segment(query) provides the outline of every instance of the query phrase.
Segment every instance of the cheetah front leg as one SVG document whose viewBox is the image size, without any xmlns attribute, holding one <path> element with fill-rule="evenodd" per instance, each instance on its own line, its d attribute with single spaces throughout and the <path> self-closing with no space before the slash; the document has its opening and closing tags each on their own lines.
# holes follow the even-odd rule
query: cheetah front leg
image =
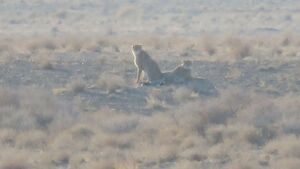
<svg viewBox="0 0 300 169">
<path fill-rule="evenodd" d="M 136 83 L 140 83 L 140 78 L 142 71 L 142 69 L 141 68 L 137 68 L 137 74 Z"/>
</svg>

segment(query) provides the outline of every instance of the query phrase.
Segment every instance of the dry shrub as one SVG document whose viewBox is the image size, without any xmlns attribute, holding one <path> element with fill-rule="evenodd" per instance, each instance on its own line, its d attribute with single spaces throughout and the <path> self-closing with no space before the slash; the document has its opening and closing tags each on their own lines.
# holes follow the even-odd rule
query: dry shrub
<svg viewBox="0 0 300 169">
<path fill-rule="evenodd" d="M 2 160 L 1 158 L 0 167 L 2 169 L 31 169 L 32 167 L 32 166 L 29 162 L 29 158 L 27 154 L 27 157 L 24 153 L 16 152 L 14 153 L 16 154 L 12 154 L 12 152 L 8 152 L 4 158 Z"/>
<path fill-rule="evenodd" d="M 218 125 L 227 124 L 236 117 L 237 112 L 243 109 L 249 105 L 251 98 L 240 91 L 234 90 L 230 90 L 225 92 L 221 90 L 220 97 L 214 98 L 207 100 L 197 100 L 184 104 L 176 110 L 172 110 L 173 114 L 174 114 L 174 118 L 178 120 L 178 124 L 183 128 L 189 128 L 190 131 L 196 131 L 199 133 L 204 135 L 207 128 L 207 126 L 214 125 Z"/>
<path fill-rule="evenodd" d="M 46 61 L 46 60 L 42 63 L 41 64 L 41 68 L 45 69 L 46 70 L 52 70 L 54 68 L 52 63 L 50 61 Z"/>
<path fill-rule="evenodd" d="M 36 149 L 41 149 L 46 148 L 47 144 L 48 137 L 47 136 L 44 132 L 39 131 L 35 130 L 30 130 L 32 131 L 24 132 L 18 135 L 16 141 L 17 139 L 17 146 L 21 148 Z"/>
<path fill-rule="evenodd" d="M 243 141 L 247 143 L 248 143 L 259 146 L 264 144 L 267 138 L 264 138 L 269 136 L 263 136 L 263 134 L 259 129 L 249 126 L 244 126 L 244 128 L 243 126 L 239 132 L 242 142 Z"/>
<path fill-rule="evenodd" d="M 192 149 L 198 147 L 200 147 L 204 152 L 207 148 L 207 141 L 202 137 L 198 135 L 196 135 L 188 134 L 188 135 L 184 137 L 180 144 L 180 150 L 185 150 Z"/>
<path fill-rule="evenodd" d="M 236 79 L 240 78 L 241 74 L 242 76 L 242 71 L 238 68 L 234 67 L 236 68 L 230 68 L 226 76 L 224 77 L 227 79 Z"/>
<path fill-rule="evenodd" d="M 15 51 L 13 52 L 32 53 L 36 54 L 39 52 L 43 52 L 45 51 L 53 53 L 54 52 L 85 52 L 83 51 L 90 52 L 101 52 L 103 47 L 108 47 L 111 45 L 109 40 L 105 38 L 100 38 L 96 37 L 86 36 L 79 37 L 75 35 L 67 35 L 69 36 L 55 37 L 56 38 L 48 37 L 39 37 L 31 38 L 33 37 L 28 38 L 28 37 L 25 38 L 20 40 L 16 38 L 12 40 L 11 44 L 8 45 L 13 46 L 17 46 L 10 52 Z M 25 45 L 13 45 L 13 43 L 18 43 L 16 42 L 20 41 L 19 43 Z M 0 53 L 1 51 L 1 42 L 0 44 Z M 9 51 L 6 48 L 5 51 Z"/>
<path fill-rule="evenodd" d="M 87 168 L 92 169 L 116 169 L 115 166 L 115 162 L 113 160 L 109 160 L 110 159 L 106 160 L 94 161 L 88 163 Z"/>
<path fill-rule="evenodd" d="M 125 80 L 121 76 L 114 74 L 102 74 L 98 80 L 97 82 L 97 86 L 107 91 L 108 94 L 113 93 L 118 91 L 119 90 L 124 89 L 126 85 Z"/>
<path fill-rule="evenodd" d="M 267 129 L 263 130 L 263 129 L 256 128 L 250 125 L 243 124 L 239 122 L 236 123 L 230 124 L 226 126 L 220 125 L 222 126 L 212 126 L 207 129 L 206 134 L 206 138 L 209 144 L 213 145 L 215 144 L 219 144 L 223 142 L 227 143 L 228 144 L 239 144 L 245 147 L 258 147 L 263 145 L 272 138 L 269 133 L 267 133 L 272 131 L 267 131 Z"/>
<path fill-rule="evenodd" d="M 213 99 L 206 103 L 202 105 L 201 112 L 202 115 L 207 118 L 208 122 L 211 124 L 226 124 L 228 120 L 235 117 L 237 112 L 247 106 L 249 103 L 250 98 L 241 91 L 232 89 L 227 89 L 229 90 L 221 91 L 220 97 Z"/>
<path fill-rule="evenodd" d="M 213 146 L 208 150 L 208 158 L 212 160 L 216 160 L 224 162 L 227 162 L 230 158 L 230 154 L 231 150 L 229 149 L 231 149 L 230 145 L 224 144 L 217 144 Z"/>
<path fill-rule="evenodd" d="M 53 38 L 43 37 L 38 37 L 40 38 L 33 39 L 29 42 L 26 43 L 26 48 L 28 49 L 30 53 L 35 53 L 39 51 L 46 50 L 50 51 L 54 51 L 58 48 L 57 44 L 58 40 Z"/>
<path fill-rule="evenodd" d="M 138 128 L 138 134 L 140 135 L 143 142 L 150 143 L 154 141 L 158 143 L 159 144 L 172 144 L 177 142 L 178 137 L 178 135 L 180 139 L 181 137 L 179 136 L 183 131 L 178 128 L 176 119 L 172 117 L 171 117 L 169 113 L 157 113 L 149 117 L 141 118 L 140 124 L 144 124 Z M 155 141 L 154 139 L 153 141 L 154 137 L 155 135 Z"/>
<path fill-rule="evenodd" d="M 207 158 L 206 149 L 203 148 L 205 147 L 196 147 L 192 148 L 185 150 L 180 153 L 180 157 L 187 160 L 192 161 L 197 161 L 197 162 L 206 160 Z"/>
<path fill-rule="evenodd" d="M 269 154 L 273 155 L 277 155 L 282 158 L 296 158 L 300 159 L 300 139 L 294 136 L 284 136 L 280 138 L 275 140 L 270 141 L 265 147 L 264 150 Z"/>
<path fill-rule="evenodd" d="M 177 169 L 197 169 L 201 166 L 199 166 L 199 162 L 197 162 L 186 160 L 179 160 L 174 164 L 176 165 L 172 168 Z"/>
<path fill-rule="evenodd" d="M 169 105 L 173 104 L 174 103 L 173 92 L 174 89 L 170 86 L 161 86 L 163 87 L 151 89 L 146 97 L 146 107 L 150 109 L 161 110 L 163 110 L 169 107 Z"/>
<path fill-rule="evenodd" d="M 172 162 L 174 162 L 178 157 L 178 151 L 176 146 L 162 146 L 159 148 L 158 157 L 159 163 Z"/>
<path fill-rule="evenodd" d="M 7 145 L 14 146 L 16 142 L 17 132 L 15 130 L 11 129 L 1 129 L 0 132 L 0 143 L 3 145 Z"/>
<path fill-rule="evenodd" d="M 210 127 L 206 130 L 205 136 L 208 142 L 208 144 L 213 145 L 223 142 L 223 133 L 224 135 L 225 126 L 221 125 L 218 125 Z"/>
<path fill-rule="evenodd" d="M 271 164 L 271 168 L 276 169 L 284 169 L 282 168 L 291 169 L 298 169 L 300 165 L 300 161 L 299 158 L 282 158 L 284 159 L 280 159 L 275 161 Z"/>
<path fill-rule="evenodd" d="M 180 103 L 183 103 L 187 101 L 190 101 L 191 99 L 196 97 L 198 95 L 191 90 L 187 88 L 183 87 L 180 87 L 176 89 L 173 95 L 175 95 L 172 97 L 176 98 L 174 99 Z"/>
<path fill-rule="evenodd" d="M 76 94 L 77 93 L 78 93 L 82 92 L 86 90 L 86 85 L 83 80 L 79 79 L 78 79 L 71 81 L 69 84 L 68 83 L 66 88 L 70 91 Z"/>
<path fill-rule="evenodd" d="M 95 135 L 95 133 L 92 128 L 89 127 L 85 125 L 81 124 L 73 126 L 71 130 L 72 136 L 74 139 L 78 139 L 82 140 L 89 139 Z"/>
<path fill-rule="evenodd" d="M 300 104 L 300 99 L 299 95 L 295 94 L 287 94 L 287 95 L 280 97 L 276 99 L 273 99 L 274 103 L 273 104 L 275 108 L 281 114 L 278 114 L 279 118 L 278 116 L 277 124 L 281 124 L 280 125 L 278 130 L 282 129 L 283 134 L 293 134 L 297 136 L 299 136 L 300 135 L 299 112 Z M 273 113 L 275 112 L 277 111 L 273 111 Z"/>
<path fill-rule="evenodd" d="M 6 53 L 10 53 L 14 51 L 15 50 L 13 44 L 12 46 L 11 42 L 0 42 L 0 53 L 2 54 Z"/>
<path fill-rule="evenodd" d="M 139 147 L 138 151 L 136 153 L 137 160 L 142 160 L 146 163 L 155 164 L 161 164 L 174 162 L 179 158 L 178 149 L 176 146 L 172 145 L 153 145 L 149 144 L 151 145 L 146 145 Z"/>
<path fill-rule="evenodd" d="M 66 52 L 81 52 L 83 50 L 83 46 L 84 46 L 86 40 L 84 40 L 84 38 L 69 37 L 65 39 L 64 38 L 63 45 L 63 46 Z"/>
<path fill-rule="evenodd" d="M 82 124 L 74 126 L 70 125 L 63 130 L 59 132 L 52 135 L 51 143 L 50 141 L 48 145 L 50 149 L 56 150 L 60 150 L 77 151 L 88 150 L 91 145 L 96 134 L 90 133 L 93 132 L 88 129 L 91 127 L 86 124 L 82 125 L 80 125 Z M 80 126 L 84 126 L 84 130 L 82 127 L 80 130 Z"/>
<path fill-rule="evenodd" d="M 147 97 L 146 100 L 146 107 L 150 109 L 161 110 L 165 108 L 165 104 L 163 100 L 162 100 L 158 97 L 154 95 L 151 95 Z"/>
<path fill-rule="evenodd" d="M 104 132 L 113 133 L 129 133 L 134 131 L 138 125 L 139 123 L 138 118 L 137 118 L 134 116 L 132 116 L 124 114 L 117 114 L 113 115 L 109 115 L 110 119 L 109 121 L 102 119 L 101 122 L 101 128 Z"/>
<path fill-rule="evenodd" d="M 300 136 L 300 127 L 299 118 L 292 118 L 292 117 L 288 119 L 284 119 L 281 123 L 282 131 L 284 134 L 295 134 L 296 136 Z"/>
<path fill-rule="evenodd" d="M 210 56 L 212 56 L 216 54 L 217 50 L 215 46 L 216 46 L 216 45 L 215 41 L 211 38 L 209 37 L 205 37 L 202 41 L 203 50 Z"/>
<path fill-rule="evenodd" d="M 250 158 L 245 157 L 241 156 L 243 157 L 239 157 L 242 159 L 236 159 L 228 165 L 227 164 L 226 169 L 257 169 L 263 167 L 259 165 L 259 164 L 255 158 L 253 157 L 249 159 Z"/>
<path fill-rule="evenodd" d="M 0 106 L 1 108 L 10 107 L 18 107 L 20 105 L 20 101 L 18 97 L 18 93 L 17 93 L 13 90 L 12 90 L 5 88 L 0 88 Z"/>
<path fill-rule="evenodd" d="M 95 137 L 95 138 L 92 143 L 96 146 L 96 148 L 102 149 L 105 148 L 109 148 L 117 150 L 121 150 L 125 151 L 125 150 L 133 148 L 135 143 L 136 143 L 135 140 L 134 135 L 126 134 L 115 134 L 115 133 L 113 134 L 99 135 Z"/>
<path fill-rule="evenodd" d="M 194 133 L 194 132 L 201 135 L 204 135 L 204 132 L 206 127 L 208 123 L 207 117 L 201 114 L 200 110 L 197 108 L 201 107 L 201 103 L 200 105 L 199 102 L 190 102 L 192 103 L 187 103 L 185 104 L 180 108 L 176 111 L 175 111 L 173 116 L 174 117 L 170 116 L 174 119 L 178 126 L 179 126 L 189 132 Z M 186 115 L 189 114 L 188 116 Z"/>
<path fill-rule="evenodd" d="M 114 169 L 139 169 L 138 165 L 136 164 L 138 163 L 133 160 L 123 160 L 125 161 L 116 162 L 115 165 Z"/>
<path fill-rule="evenodd" d="M 101 42 L 97 42 L 99 41 L 93 39 L 89 39 L 89 42 L 84 43 L 83 47 L 86 51 L 91 52 L 101 53 L 102 51 L 103 45 L 101 45 Z"/>
<path fill-rule="evenodd" d="M 35 88 L 23 88 L 15 89 L 7 88 L 5 93 L 9 96 L 6 98 L 15 98 L 12 100 L 6 100 L 1 107 L 0 111 L 0 115 L 7 118 L 0 118 L 0 127 L 2 127 L 10 129 L 14 129 L 18 131 L 26 131 L 34 129 L 43 130 L 52 130 L 67 125 L 69 120 L 74 119 L 69 107 L 70 104 L 55 97 L 43 89 Z M 8 110 L 7 104 L 10 105 Z M 64 123 L 59 122 L 64 120 Z"/>
<path fill-rule="evenodd" d="M 71 153 L 70 152 L 62 151 L 56 151 L 52 153 L 51 152 L 51 156 L 49 160 L 50 160 L 50 164 L 52 164 L 52 166 L 59 167 L 67 167 L 69 165 L 71 157 Z"/>
<path fill-rule="evenodd" d="M 262 95 L 252 95 L 250 104 L 243 109 L 237 112 L 238 119 L 239 119 L 246 123 L 258 128 L 267 128 L 271 126 L 280 120 L 281 118 L 282 117 L 278 106 L 274 104 L 273 100 L 269 98 Z"/>
<path fill-rule="evenodd" d="M 229 57 L 233 57 L 234 60 L 240 60 L 246 57 L 251 56 L 252 48 L 251 50 L 250 42 L 247 41 L 247 39 L 235 38 L 231 37 L 225 41 L 225 43 L 229 48 L 229 55 L 232 55 Z"/>
<path fill-rule="evenodd" d="M 281 46 L 286 47 L 290 45 L 291 45 L 292 41 L 291 42 L 291 37 L 284 37 L 281 41 Z"/>
</svg>

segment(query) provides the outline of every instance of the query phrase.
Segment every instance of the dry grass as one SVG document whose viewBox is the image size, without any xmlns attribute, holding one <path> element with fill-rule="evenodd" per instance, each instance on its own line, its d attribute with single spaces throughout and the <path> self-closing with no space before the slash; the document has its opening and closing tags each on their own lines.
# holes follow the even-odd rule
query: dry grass
<svg viewBox="0 0 300 169">
<path fill-rule="evenodd" d="M 69 84 L 68 83 L 66 87 L 68 91 L 70 91 L 76 94 L 77 93 L 78 93 L 82 92 L 86 90 L 86 85 L 84 81 L 80 79 L 75 80 L 71 81 Z"/>
<path fill-rule="evenodd" d="M 125 80 L 121 76 L 114 74 L 104 74 L 102 75 L 101 75 L 97 82 L 97 86 L 103 90 L 105 90 L 108 94 L 113 93 L 126 88 L 126 84 Z"/>
<path fill-rule="evenodd" d="M 298 138 L 294 136 L 287 136 L 274 140 L 268 143 L 265 148 L 265 151 L 270 154 L 273 155 L 279 156 L 281 158 L 300 158 L 300 148 L 299 150 L 300 145 L 299 138 Z"/>
<path fill-rule="evenodd" d="M 0 169 L 74 169 L 202 169 L 206 168 L 237 169 L 298 169 L 300 165 L 300 120 L 299 71 L 298 64 L 300 53 L 299 18 L 299 2 L 263 1 L 254 5 L 249 1 L 245 2 L 193 1 L 187 3 L 181 0 L 167 1 L 146 1 L 126 0 L 122 1 L 70 0 L 59 1 L 47 0 L 1 0 L 0 23 L 0 131 Z M 188 88 L 175 86 L 133 86 L 135 71 L 130 50 L 131 44 L 141 44 L 163 69 L 170 69 L 181 60 L 194 60 L 193 75 L 199 75 L 214 82 L 214 85 L 203 80 L 201 84 L 191 83 Z M 217 94 L 209 97 L 201 92 L 215 87 L 219 90 Z"/>
<path fill-rule="evenodd" d="M 217 52 L 217 46 L 218 46 L 214 39 L 210 37 L 206 37 L 201 41 L 203 41 L 202 44 L 200 44 L 205 52 L 210 56 L 212 56 L 216 54 Z"/>
<path fill-rule="evenodd" d="M 243 39 L 242 39 L 238 37 L 231 37 L 227 39 L 226 39 L 224 43 L 228 46 L 229 52 L 230 57 L 231 57 L 235 60 L 240 60 L 246 57 L 252 56 L 251 55 L 252 50 L 247 38 Z"/>
<path fill-rule="evenodd" d="M 271 167 L 275 169 L 287 168 L 290 169 L 295 169 L 299 168 L 300 163 L 299 158 L 288 158 L 286 159 L 281 159 L 273 163 Z"/>
<path fill-rule="evenodd" d="M 298 55 L 297 48 L 299 41 L 299 36 L 292 33 L 273 35 L 271 37 L 266 35 L 249 36 L 243 35 L 237 35 L 233 34 L 229 36 L 223 35 L 218 35 L 214 36 L 206 34 L 198 38 L 179 36 L 181 35 L 163 37 L 152 35 L 154 36 L 119 36 L 121 37 L 108 35 L 97 36 L 85 35 L 79 37 L 75 35 L 68 35 L 56 37 L 43 36 L 33 37 L 26 37 L 19 38 L 13 37 L 0 39 L 0 51 L 2 54 L 1 59 L 8 60 L 16 56 L 15 54 L 27 56 L 36 59 L 41 57 L 37 55 L 48 53 L 47 55 L 69 52 L 70 53 L 82 53 L 87 52 L 104 53 L 108 52 L 112 53 L 129 54 L 130 45 L 135 43 L 142 44 L 154 57 L 165 58 L 166 55 L 170 55 L 173 58 L 181 58 L 180 53 L 186 54 L 184 56 L 202 60 L 217 61 L 239 61 L 246 58 L 267 59 L 271 54 L 274 58 L 283 60 L 296 57 Z M 119 15 L 127 15 L 126 9 L 123 13 Z M 166 52 L 167 53 L 162 55 L 162 52 Z"/>
<path fill-rule="evenodd" d="M 254 159 L 250 159 L 246 158 L 247 159 L 241 159 L 231 162 L 231 164 L 230 164 L 225 168 L 230 169 L 255 169 L 263 167 L 259 165 L 259 163 L 255 160 Z"/>
<path fill-rule="evenodd" d="M 1 159 L 0 168 L 3 169 L 29 169 L 33 167 L 30 163 L 29 161 L 29 157 L 27 156 L 26 156 L 25 152 L 19 152 L 15 151 L 13 152 L 17 154 L 13 154 L 12 152 L 7 151 L 5 156 Z M 4 148 L 3 151 L 5 151 Z"/>
<path fill-rule="evenodd" d="M 53 64 L 52 63 L 48 61 L 44 61 L 41 66 L 43 69 L 50 70 L 54 69 Z"/>
<path fill-rule="evenodd" d="M 164 97 L 160 97 L 163 95 L 155 93 L 158 91 L 156 91 L 150 94 L 150 95 L 146 97 L 146 107 L 149 109 L 158 110 L 162 110 L 166 108 L 167 106 L 166 99 Z"/>
<path fill-rule="evenodd" d="M 178 103 L 182 103 L 192 100 L 192 99 L 197 97 L 197 93 L 196 93 L 189 89 L 184 87 L 180 87 L 176 89 L 173 95 L 174 99 L 177 100 Z"/>
<path fill-rule="evenodd" d="M 54 71 L 38 70 L 42 72 L 58 74 L 62 72 L 66 73 L 62 67 L 81 62 L 81 56 L 92 53 L 91 61 L 100 62 L 98 79 L 94 79 L 98 72 L 92 72 L 90 77 L 84 76 L 85 81 L 71 76 L 71 80 L 58 85 L 66 87 L 53 89 L 60 89 L 57 96 L 52 95 L 46 87 L 0 87 L 0 147 L 2 151 L 0 155 L 0 166 L 5 169 L 50 168 L 90 168 L 117 169 L 162 168 L 166 166 L 173 168 L 205 168 L 210 165 L 219 168 L 297 168 L 299 164 L 299 138 L 300 134 L 299 115 L 299 96 L 295 94 L 283 94 L 276 97 L 257 92 L 248 88 L 240 90 L 238 86 L 221 89 L 218 95 L 211 97 L 204 97 L 187 88 L 181 87 L 148 87 L 134 88 L 129 86 L 131 77 L 134 77 L 135 70 L 131 62 L 130 45 L 135 42 L 140 42 L 159 59 L 169 61 L 181 57 L 179 53 L 187 53 L 191 59 L 226 61 L 232 60 L 242 64 L 248 62 L 247 58 L 267 59 L 271 52 L 273 58 L 288 59 L 290 54 L 296 51 L 297 43 L 297 37 L 278 36 L 273 41 L 258 37 L 235 36 L 228 38 L 223 35 L 219 37 L 209 37 L 205 44 L 198 38 L 187 38 L 173 35 L 175 37 L 108 37 L 84 37 L 80 38 L 72 37 L 25 39 L 17 43 L 16 39 L 9 40 L 0 46 L 1 58 L 8 64 L 19 59 L 28 60 L 44 69 L 49 69 Z M 126 91 L 140 99 L 139 106 L 128 105 L 128 109 L 115 108 L 112 104 L 121 97 L 125 97 Z M 243 69 L 239 67 L 231 70 L 225 80 L 237 80 L 243 77 Z M 277 77 L 283 79 L 281 83 L 288 83 L 295 86 L 298 82 L 296 78 L 291 81 L 284 77 Z M 69 61 L 64 64 L 60 64 L 60 54 L 68 54 Z M 24 153 L 21 158 L 9 156 L 9 152 L 15 154 Z M 117 60 L 127 66 L 111 65 Z M 105 99 L 109 100 L 105 106 L 101 101 Z M 102 96 L 97 100 L 93 99 L 97 96 Z M 126 17 L 127 13 L 119 14 Z M 90 87 L 91 82 L 97 82 Z"/>
<path fill-rule="evenodd" d="M 46 148 L 47 144 L 49 138 L 48 137 L 45 132 L 33 130 L 28 132 L 20 133 L 16 138 L 16 145 L 22 149 L 24 148 L 31 149 L 35 150 L 33 149 L 41 150 Z"/>
<path fill-rule="evenodd" d="M 139 168 L 144 165 L 157 166 L 173 163 L 175 168 L 184 164 L 194 166 L 196 162 L 211 160 L 217 163 L 224 163 L 229 168 L 255 168 L 267 165 L 274 166 L 282 166 L 291 160 L 291 167 L 295 166 L 300 155 L 299 150 L 299 142 L 297 126 L 295 127 L 291 120 L 297 117 L 297 108 L 291 108 L 298 105 L 298 96 L 289 96 L 279 97 L 275 99 L 250 92 L 245 93 L 235 89 L 228 89 L 221 91 L 219 96 L 205 100 L 200 98 L 189 100 L 190 92 L 183 90 L 184 96 L 176 100 L 181 103 L 176 106 L 171 102 L 165 102 L 164 109 L 158 109 L 155 104 L 161 105 L 168 97 L 163 93 L 170 92 L 173 99 L 172 89 L 164 89 L 150 92 L 155 99 L 151 109 L 156 109 L 156 113 L 146 115 L 147 116 L 115 111 L 110 109 L 102 109 L 96 112 L 87 114 L 80 112 L 76 115 L 71 114 L 70 107 L 66 107 L 59 103 L 56 97 L 46 92 L 34 89 L 36 94 L 32 94 L 32 89 L 28 88 L 13 91 L 2 87 L 0 104 L 1 108 L 1 116 L 6 115 L 1 122 L 0 138 L 1 146 L 9 147 L 15 151 L 25 150 L 30 154 L 35 154 L 32 152 L 44 150 L 43 158 L 37 159 L 36 164 L 52 166 L 82 166 L 97 167 L 128 168 Z M 122 162 L 127 155 L 132 155 L 134 160 L 127 164 Z M 101 163 L 96 160 L 104 161 L 110 158 L 117 159 L 110 163 Z M 26 167 L 28 163 L 23 161 L 18 167 Z M 242 154 L 246 151 L 250 152 L 249 157 Z M 74 117 L 80 117 L 79 123 Z M 257 153 L 258 148 L 264 151 Z M 262 158 L 262 154 L 266 154 L 266 158 Z M 30 92 L 31 100 L 27 99 Z M 274 157 L 281 160 L 273 161 Z M 5 163 L 6 167 L 13 165 Z M 283 111 L 285 116 L 280 115 Z M 260 155 L 253 156 L 256 153 Z"/>
</svg>

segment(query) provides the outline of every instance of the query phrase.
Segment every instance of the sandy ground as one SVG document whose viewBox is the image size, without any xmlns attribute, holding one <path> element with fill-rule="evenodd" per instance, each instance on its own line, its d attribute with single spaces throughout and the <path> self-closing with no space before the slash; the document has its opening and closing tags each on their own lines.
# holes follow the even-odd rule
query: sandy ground
<svg viewBox="0 0 300 169">
<path fill-rule="evenodd" d="M 61 169 L 148 169 L 156 168 L 173 169 L 213 168 L 230 169 L 280 168 L 297 169 L 300 164 L 300 115 L 300 59 L 299 44 L 300 2 L 293 0 L 248 0 L 242 1 L 232 0 L 174 1 L 162 1 L 155 0 L 147 2 L 137 0 L 103 1 L 63 0 L 59 1 L 41 0 L 0 0 L 0 169 L 56 168 Z M 192 75 L 207 80 L 215 86 L 216 93 L 208 93 L 203 90 L 193 90 L 185 85 L 139 86 L 135 83 L 136 71 L 130 49 L 132 44 L 142 44 L 147 52 L 157 61 L 162 71 L 171 71 L 184 60 L 192 60 Z"/>
</svg>

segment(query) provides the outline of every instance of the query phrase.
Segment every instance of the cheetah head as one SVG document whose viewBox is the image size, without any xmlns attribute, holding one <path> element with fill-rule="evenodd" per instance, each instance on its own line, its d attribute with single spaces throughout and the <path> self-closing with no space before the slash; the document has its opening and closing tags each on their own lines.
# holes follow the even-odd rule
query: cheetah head
<svg viewBox="0 0 300 169">
<path fill-rule="evenodd" d="M 142 50 L 142 45 L 132 45 L 132 50 L 134 51 L 138 51 Z"/>
</svg>

